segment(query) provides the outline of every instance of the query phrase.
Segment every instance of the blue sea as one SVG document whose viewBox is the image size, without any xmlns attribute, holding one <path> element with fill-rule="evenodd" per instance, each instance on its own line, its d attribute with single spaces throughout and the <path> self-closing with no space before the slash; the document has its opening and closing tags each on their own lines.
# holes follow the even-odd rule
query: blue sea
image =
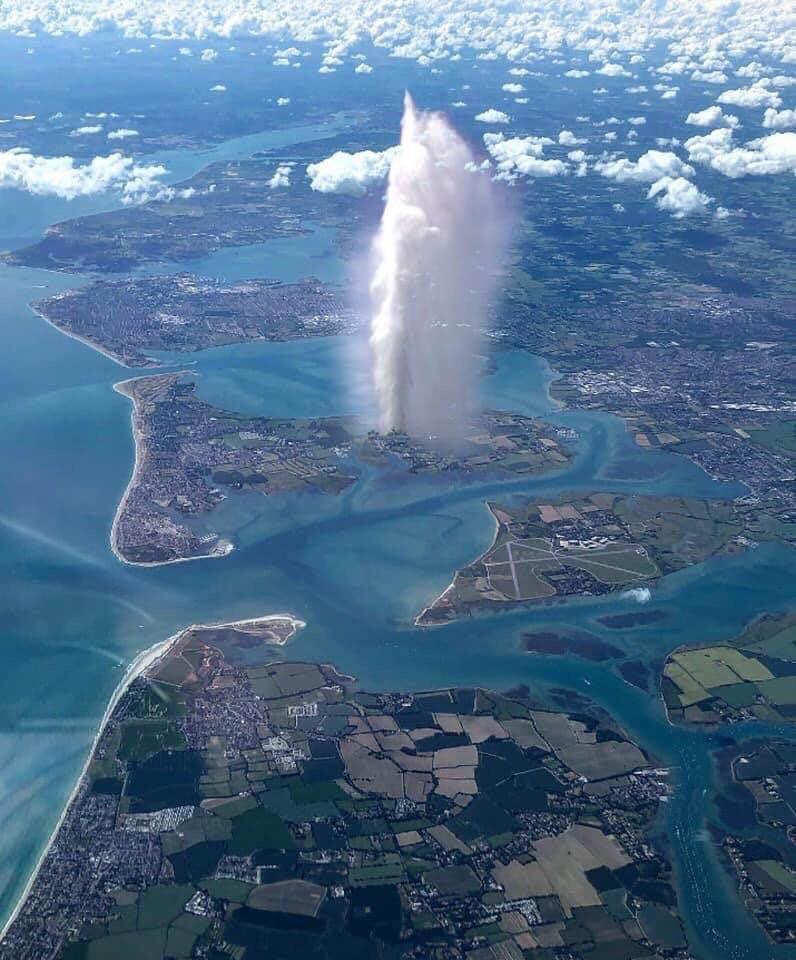
<svg viewBox="0 0 796 960">
<path fill-rule="evenodd" d="M 717 641 L 738 632 L 752 616 L 796 603 L 792 552 L 770 545 L 668 576 L 656 589 L 650 605 L 668 615 L 658 623 L 610 633 L 595 618 L 635 609 L 635 601 L 619 595 L 544 606 L 427 630 L 412 629 L 412 617 L 450 582 L 452 572 L 487 548 L 494 530 L 484 501 L 518 495 L 597 489 L 729 497 L 742 488 L 716 484 L 683 457 L 639 450 L 616 417 L 558 410 L 547 395 L 553 373 L 544 360 L 519 351 L 498 352 L 482 386 L 484 404 L 548 417 L 579 432 L 577 455 L 560 474 L 509 482 L 457 482 L 368 472 L 342 496 L 231 497 L 209 522 L 234 539 L 237 549 L 227 558 L 145 569 L 122 565 L 109 550 L 109 526 L 134 462 L 129 405 L 111 386 L 130 374 L 90 348 L 57 332 L 30 312 L 29 301 L 83 282 L 74 276 L 0 266 L 0 638 L 0 917 L 8 914 L 49 836 L 87 754 L 107 701 L 135 654 L 190 623 L 220 621 L 286 611 L 308 622 L 285 655 L 330 661 L 371 689 L 426 689 L 442 685 L 479 684 L 504 689 L 524 684 L 542 698 L 551 687 L 571 689 L 605 707 L 660 764 L 671 768 L 675 794 L 662 811 L 662 828 L 669 837 L 682 909 L 696 955 L 707 958 L 782 957 L 742 909 L 705 829 L 713 777 L 710 736 L 669 726 L 659 699 L 624 683 L 608 664 L 522 654 L 518 638 L 524 629 L 562 625 L 586 629 L 651 665 L 680 643 Z M 370 415 L 350 369 L 352 345 L 341 337 L 282 344 L 244 344 L 186 356 L 199 375 L 199 393 L 210 401 L 249 412 L 278 416 Z M 347 270 L 335 257 L 333 233 L 317 228 L 307 236 L 218 253 L 184 267 L 227 280 L 258 275 L 284 279 L 310 275 L 344 281 Z M 60 217 L 104 208 L 102 199 L 86 198 L 77 206 L 5 192 L 0 193 L 0 249 L 27 242 Z M 216 158 L 243 156 L 272 144 L 288 145 L 323 131 L 304 125 L 164 157 L 177 180 Z M 764 731 L 758 725 L 731 732 L 737 738 Z"/>
</svg>

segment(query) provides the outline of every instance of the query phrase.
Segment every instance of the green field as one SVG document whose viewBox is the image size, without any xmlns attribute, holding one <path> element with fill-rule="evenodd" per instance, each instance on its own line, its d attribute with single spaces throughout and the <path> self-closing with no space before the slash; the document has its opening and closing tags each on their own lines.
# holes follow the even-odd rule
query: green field
<svg viewBox="0 0 796 960">
<path fill-rule="evenodd" d="M 657 576 L 660 572 L 642 546 L 626 543 L 610 543 L 593 548 L 556 546 L 553 541 L 542 538 L 532 538 L 525 540 L 506 540 L 484 556 L 483 560 L 490 586 L 510 600 L 531 600 L 554 595 L 557 591 L 545 576 L 567 568 L 582 570 L 602 583 L 620 586 Z"/>
<path fill-rule="evenodd" d="M 238 856 L 245 856 L 259 849 L 292 849 L 295 845 L 295 841 L 289 829 L 279 816 L 266 808 L 258 806 L 232 819 L 232 836 L 229 846 L 229 853 Z"/>
</svg>

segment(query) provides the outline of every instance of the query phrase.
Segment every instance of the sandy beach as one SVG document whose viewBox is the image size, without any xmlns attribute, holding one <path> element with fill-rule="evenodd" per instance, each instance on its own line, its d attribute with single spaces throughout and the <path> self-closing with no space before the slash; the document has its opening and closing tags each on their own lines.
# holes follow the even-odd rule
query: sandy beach
<svg viewBox="0 0 796 960">
<path fill-rule="evenodd" d="M 215 628 L 231 628 L 248 629 L 279 620 L 288 620 L 292 626 L 291 632 L 277 645 L 282 646 L 300 630 L 307 626 L 305 622 L 289 614 L 270 614 L 263 617 L 209 624 L 193 624 L 154 644 L 137 655 L 126 669 L 122 678 L 112 694 L 97 728 L 90 750 L 56 824 L 48 839 L 14 908 L 0 931 L 0 941 L 16 918 L 30 893 L 55 839 L 82 785 L 103 732 L 118 703 L 132 682 L 170 654 L 171 649 L 188 631 Z"/>
</svg>

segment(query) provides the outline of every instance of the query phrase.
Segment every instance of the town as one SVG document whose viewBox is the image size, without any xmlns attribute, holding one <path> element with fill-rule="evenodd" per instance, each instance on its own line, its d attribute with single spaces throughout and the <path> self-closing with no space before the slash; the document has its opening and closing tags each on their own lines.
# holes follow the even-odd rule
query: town
<svg viewBox="0 0 796 960">
<path fill-rule="evenodd" d="M 561 712 L 531 698 L 468 688 L 415 693 L 368 694 L 331 666 L 281 661 L 256 621 L 185 630 L 121 695 L 100 735 L 90 763 L 25 901 L 0 948 L 1 960 L 116 958 L 123 956 L 233 958 L 258 950 L 295 951 L 297 956 L 520 960 L 528 949 L 550 957 L 687 957 L 668 861 L 649 833 L 668 790 L 667 776 L 600 711 Z M 281 646 L 297 625 L 268 621 Z"/>
</svg>

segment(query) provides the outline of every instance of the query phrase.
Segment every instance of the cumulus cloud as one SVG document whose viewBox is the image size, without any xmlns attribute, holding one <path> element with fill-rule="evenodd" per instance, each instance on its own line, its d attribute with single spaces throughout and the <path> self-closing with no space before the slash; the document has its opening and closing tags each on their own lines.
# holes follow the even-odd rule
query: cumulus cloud
<svg viewBox="0 0 796 960">
<path fill-rule="evenodd" d="M 293 163 L 278 164 L 275 172 L 268 182 L 269 189 L 287 188 L 290 184 L 290 176 Z"/>
<path fill-rule="evenodd" d="M 476 121 L 488 124 L 508 124 L 510 120 L 509 114 L 494 108 L 490 108 L 474 116 Z"/>
<path fill-rule="evenodd" d="M 568 78 L 577 79 L 586 77 L 590 75 L 590 71 L 586 70 L 576 69 L 570 69 L 564 73 L 564 76 Z"/>
<path fill-rule="evenodd" d="M 118 153 L 96 157 L 84 164 L 77 164 L 72 156 L 48 157 L 36 155 L 22 148 L 13 148 L 7 151 L 0 151 L 0 188 L 15 188 L 35 195 L 54 196 L 67 200 L 112 190 L 118 192 L 123 203 L 128 204 L 157 199 L 170 199 L 178 194 L 160 181 L 167 171 L 162 165 L 136 163 L 133 159 Z"/>
<path fill-rule="evenodd" d="M 675 177 L 665 176 L 652 184 L 647 195 L 648 199 L 655 199 L 658 208 L 671 214 L 678 219 L 691 215 L 706 213 L 712 198 L 698 190 L 694 183 L 682 177 Z"/>
<path fill-rule="evenodd" d="M 691 160 L 705 165 L 733 179 L 748 175 L 770 175 L 790 172 L 796 174 L 796 132 L 777 132 L 739 146 L 734 145 L 732 131 L 724 128 L 715 130 L 706 135 L 691 138 L 684 143 Z"/>
<path fill-rule="evenodd" d="M 632 73 L 622 66 L 621 64 L 610 62 L 605 64 L 596 71 L 597 74 L 610 77 L 631 77 Z"/>
<path fill-rule="evenodd" d="M 502 85 L 502 91 L 512 94 L 519 94 L 525 89 L 522 83 L 506 83 Z"/>
<path fill-rule="evenodd" d="M 85 125 L 77 128 L 71 131 L 70 136 L 75 137 L 79 137 L 89 135 L 95 135 L 101 132 L 103 129 L 103 125 Z"/>
<path fill-rule="evenodd" d="M 497 168 L 496 179 L 512 182 L 519 176 L 525 176 L 531 178 L 552 177 L 566 174 L 569 168 L 565 162 L 557 159 L 543 159 L 544 146 L 554 143 L 550 138 L 533 136 L 506 138 L 501 133 L 484 134 L 485 145 Z"/>
<path fill-rule="evenodd" d="M 200 59 L 205 62 L 211 62 L 217 59 L 218 55 L 217 51 L 211 48 L 206 48 L 201 51 Z"/>
<path fill-rule="evenodd" d="M 783 104 L 779 94 L 770 90 L 764 85 L 758 82 L 747 88 L 741 88 L 724 91 L 717 99 L 717 103 L 745 107 L 779 107 Z"/>
<path fill-rule="evenodd" d="M 313 190 L 323 193 L 345 194 L 352 196 L 363 196 L 369 189 L 385 180 L 398 147 L 396 146 L 380 152 L 366 150 L 355 153 L 340 151 L 317 163 L 309 164 L 305 172 L 310 179 L 310 185 Z"/>
<path fill-rule="evenodd" d="M 360 62 L 356 67 L 354 72 L 358 74 L 369 74 L 373 72 L 373 67 L 369 64 L 364 62 Z"/>
<path fill-rule="evenodd" d="M 586 143 L 587 139 L 577 138 L 572 131 L 565 129 L 558 134 L 558 142 L 560 145 L 573 146 Z"/>
<path fill-rule="evenodd" d="M 701 111 L 689 113 L 686 118 L 686 124 L 702 127 L 710 127 L 714 128 L 719 126 L 736 127 L 740 124 L 736 116 L 729 114 L 725 114 L 720 106 L 713 105 Z"/>
<path fill-rule="evenodd" d="M 108 140 L 115 141 L 138 137 L 139 135 L 138 130 L 129 128 L 118 128 L 118 129 L 108 132 L 107 137 Z"/>
<path fill-rule="evenodd" d="M 227 88 L 224 84 L 214 84 L 210 89 L 211 92 L 226 92 Z"/>
<path fill-rule="evenodd" d="M 727 82 L 727 75 L 721 71 L 711 71 L 707 72 L 699 70 L 694 70 L 690 77 L 695 81 L 705 82 L 715 84 L 722 84 Z"/>
<path fill-rule="evenodd" d="M 275 103 L 279 106 L 284 106 L 289 105 L 291 101 L 289 97 L 278 97 Z"/>
<path fill-rule="evenodd" d="M 778 111 L 771 107 L 766 109 L 762 123 L 763 128 L 778 130 L 784 130 L 792 127 L 796 127 L 796 110 L 792 109 L 785 109 Z"/>
<path fill-rule="evenodd" d="M 549 0 L 528 0 L 512 5 L 508 17 L 503 0 L 445 0 L 425 4 L 394 2 L 341 4 L 333 0 L 274 0 L 233 3 L 228 0 L 172 0 L 167 4 L 145 0 L 130 4 L 111 4 L 97 0 L 28 0 L 0 5 L 0 29 L 28 36 L 41 33 L 82 35 L 116 29 L 121 37 L 168 38 L 184 42 L 227 40 L 233 36 L 290 37 L 285 43 L 311 43 L 323 37 L 339 56 L 367 41 L 397 56 L 410 57 L 422 64 L 459 56 L 457 50 L 475 46 L 484 61 L 506 56 L 517 63 L 539 57 L 538 51 L 567 49 L 590 55 L 591 62 L 600 63 L 626 57 L 632 65 L 645 61 L 639 50 L 664 46 L 670 51 L 672 76 L 685 72 L 711 83 L 710 74 L 720 74 L 734 57 L 763 62 L 794 62 L 791 6 L 778 0 L 749 0 L 733 5 L 730 14 L 710 0 L 668 0 L 653 17 L 649 4 L 554 3 Z M 292 46 L 273 55 L 279 65 L 299 65 L 300 49 Z"/>
<path fill-rule="evenodd" d="M 669 151 L 649 150 L 634 161 L 624 158 L 596 162 L 595 169 L 603 176 L 621 182 L 654 183 L 665 177 L 674 179 L 693 175 L 694 169 L 683 161 L 675 154 Z"/>
</svg>

